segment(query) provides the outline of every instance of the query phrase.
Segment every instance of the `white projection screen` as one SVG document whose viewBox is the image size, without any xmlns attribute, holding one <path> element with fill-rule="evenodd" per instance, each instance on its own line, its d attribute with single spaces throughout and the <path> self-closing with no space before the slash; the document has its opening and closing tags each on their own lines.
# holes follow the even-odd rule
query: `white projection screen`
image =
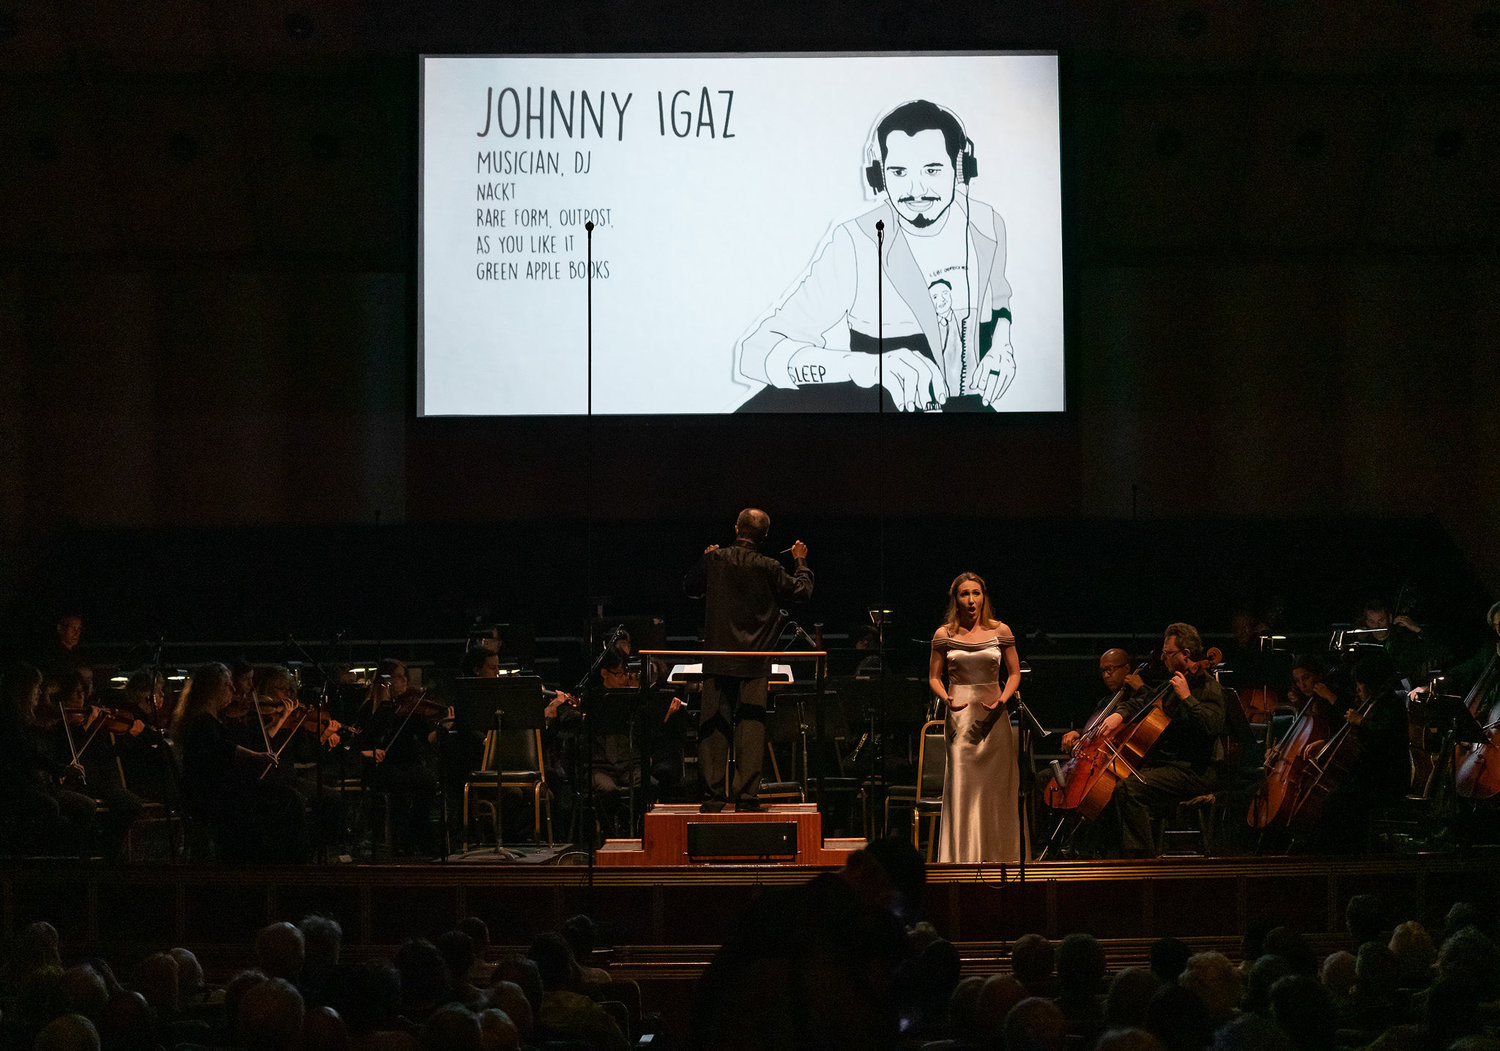
<svg viewBox="0 0 1500 1051">
<path fill-rule="evenodd" d="M 430 416 L 622 415 L 906 411 L 1052 412 L 1064 410 L 1064 343 L 1057 58 L 1053 54 L 828 54 L 816 55 L 422 57 L 418 412 Z"/>
</svg>

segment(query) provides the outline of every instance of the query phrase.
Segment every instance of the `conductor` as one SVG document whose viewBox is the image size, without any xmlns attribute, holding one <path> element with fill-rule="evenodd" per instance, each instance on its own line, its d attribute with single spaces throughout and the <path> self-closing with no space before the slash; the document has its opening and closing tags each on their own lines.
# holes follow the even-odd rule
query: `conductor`
<svg viewBox="0 0 1500 1051">
<path fill-rule="evenodd" d="M 806 601 L 813 592 L 813 575 L 806 563 L 808 548 L 799 539 L 789 548 L 796 566 L 789 574 L 777 560 L 760 553 L 757 547 L 769 536 L 770 518 L 764 511 L 751 508 L 741 511 L 736 521 L 734 545 L 724 548 L 711 544 L 685 578 L 684 587 L 689 597 L 706 599 L 705 646 L 710 650 L 753 651 L 774 649 L 781 626 L 780 606 L 789 601 Z M 726 781 L 729 739 L 733 735 L 736 770 L 732 792 L 738 812 L 756 811 L 765 749 L 765 719 L 770 658 L 747 656 L 707 656 L 704 661 L 703 695 L 698 736 L 699 769 L 706 794 L 700 810 L 709 813 L 721 811 L 727 802 Z"/>
</svg>

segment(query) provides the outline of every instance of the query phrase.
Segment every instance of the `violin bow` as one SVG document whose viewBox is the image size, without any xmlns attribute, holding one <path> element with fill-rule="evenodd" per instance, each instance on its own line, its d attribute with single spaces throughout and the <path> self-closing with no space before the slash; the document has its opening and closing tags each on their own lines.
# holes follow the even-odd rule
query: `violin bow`
<svg viewBox="0 0 1500 1051">
<path fill-rule="evenodd" d="M 66 712 L 60 696 L 56 702 L 66 739 L 69 747 L 73 765 L 81 766 L 79 751 L 76 747 L 72 733 L 67 721 Z M 82 781 L 86 786 L 86 775 Z"/>
</svg>

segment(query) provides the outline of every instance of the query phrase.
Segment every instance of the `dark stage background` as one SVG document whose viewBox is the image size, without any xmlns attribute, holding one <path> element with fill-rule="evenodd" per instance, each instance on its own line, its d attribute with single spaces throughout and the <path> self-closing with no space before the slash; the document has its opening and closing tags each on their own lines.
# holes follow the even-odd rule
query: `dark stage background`
<svg viewBox="0 0 1500 1051">
<path fill-rule="evenodd" d="M 1300 3 L 686 4 L 653 0 L 508 4 L 177 2 L 89 6 L 37 0 L 0 10 L 0 472 L 0 601 L 14 636 L 65 604 L 83 607 L 92 639 L 364 631 L 372 635 L 457 634 L 477 615 L 578 631 L 592 595 L 613 595 L 612 609 L 692 620 L 676 589 L 683 565 L 750 503 L 772 512 L 776 547 L 807 539 L 821 580 L 814 619 L 841 628 L 882 593 L 912 636 L 930 633 L 948 579 L 970 566 L 990 575 L 1004 616 L 1026 631 L 1135 630 L 1181 616 L 1222 628 L 1232 605 L 1283 595 L 1299 623 L 1324 627 L 1362 597 L 1414 583 L 1436 618 L 1473 621 L 1500 584 L 1500 368 L 1494 349 L 1500 287 L 1495 248 L 1500 20 L 1491 4 Z M 420 420 L 414 419 L 416 55 L 422 52 L 727 51 L 1052 48 L 1061 52 L 1070 410 L 1061 416 L 995 418 Z M 982 143 L 987 164 L 1004 163 L 1004 144 Z"/>
</svg>

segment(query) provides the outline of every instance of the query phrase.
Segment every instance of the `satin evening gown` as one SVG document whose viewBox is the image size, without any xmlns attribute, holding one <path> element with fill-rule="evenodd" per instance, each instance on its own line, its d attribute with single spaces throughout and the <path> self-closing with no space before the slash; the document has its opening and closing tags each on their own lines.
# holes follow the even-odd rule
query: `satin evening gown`
<svg viewBox="0 0 1500 1051">
<path fill-rule="evenodd" d="M 1021 850 L 1018 808 L 1019 773 L 1017 736 L 1005 707 L 983 708 L 999 696 L 1004 649 L 1015 644 L 1012 636 L 1002 636 L 972 642 L 945 638 L 936 644 L 944 650 L 949 695 L 954 702 L 966 704 L 963 710 L 947 712 L 945 734 L 948 750 L 939 836 L 938 861 L 942 863 L 1019 863 Z"/>
</svg>

